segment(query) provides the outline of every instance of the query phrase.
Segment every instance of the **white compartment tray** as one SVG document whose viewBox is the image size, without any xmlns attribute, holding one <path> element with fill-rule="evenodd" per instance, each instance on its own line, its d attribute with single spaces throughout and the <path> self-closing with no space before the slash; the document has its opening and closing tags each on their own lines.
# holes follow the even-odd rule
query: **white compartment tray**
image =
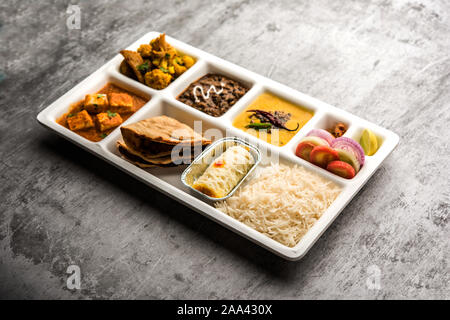
<svg viewBox="0 0 450 320">
<path fill-rule="evenodd" d="M 37 115 L 38 121 L 43 125 L 147 184 L 241 235 L 282 257 L 291 260 L 297 260 L 303 257 L 311 247 L 368 180 L 397 145 L 399 138 L 395 133 L 283 85 L 167 36 L 168 42 L 182 52 L 196 58 L 197 62 L 189 69 L 166 88 L 162 90 L 155 90 L 144 85 L 119 73 L 119 66 L 123 58 L 118 54 L 112 59 Z M 85 94 L 94 93 L 102 88 L 107 82 L 111 82 L 151 100 L 123 123 L 128 124 L 150 117 L 164 114 L 194 127 L 194 121 L 202 121 L 202 129 L 216 128 L 225 136 L 235 136 L 245 140 L 280 157 L 280 161 L 298 164 L 333 181 L 342 187 L 342 192 L 322 216 L 295 247 L 290 248 L 275 241 L 216 209 L 203 198 L 191 192 L 180 180 L 181 174 L 186 166 L 167 168 L 155 168 L 144 170 L 139 168 L 120 157 L 116 148 L 116 141 L 122 138 L 118 127 L 103 140 L 95 143 L 87 140 L 57 123 L 57 119 L 68 111 L 70 104 L 82 100 Z M 295 148 L 301 138 L 314 128 L 326 128 L 334 121 L 342 121 L 349 125 L 345 135 L 358 140 L 364 128 L 370 128 L 383 142 L 374 156 L 366 156 L 365 164 L 353 179 L 347 180 L 333 174 L 295 156 Z M 269 91 L 281 97 L 314 111 L 314 116 L 286 145 L 279 147 L 271 145 L 232 126 L 232 120 L 260 94 Z M 231 109 L 222 116 L 215 118 L 182 103 L 175 98 L 195 80 L 208 73 L 220 73 L 235 79 L 251 88 Z M 151 31 L 129 46 L 127 50 L 136 50 L 140 44 L 147 43 L 161 33 Z"/>
</svg>

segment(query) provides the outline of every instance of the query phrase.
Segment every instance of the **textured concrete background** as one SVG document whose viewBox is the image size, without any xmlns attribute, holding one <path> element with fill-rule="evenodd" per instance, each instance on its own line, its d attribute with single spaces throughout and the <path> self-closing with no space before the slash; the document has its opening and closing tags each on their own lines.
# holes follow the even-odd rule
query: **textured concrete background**
<svg viewBox="0 0 450 320">
<path fill-rule="evenodd" d="M 365 1 L 187 1 L 79 1 L 82 15 L 81 30 L 69 30 L 66 26 L 68 1 L 3 1 L 0 5 L 0 153 L 0 297 L 5 298 L 207 298 L 293 298 L 297 299 L 336 298 L 449 298 L 449 224 L 450 48 L 450 1 L 369 0 Z M 395 131 L 401 138 L 399 146 L 302 261 L 296 262 L 285 261 L 160 194 L 38 125 L 35 118 L 37 113 L 140 36 L 151 30 L 163 31 L 176 38 L 264 75 Z M 82 274 L 81 290 L 66 289 L 66 268 L 71 264 L 80 265 Z M 374 289 L 366 284 L 378 270 L 380 274 L 380 289 Z"/>
</svg>

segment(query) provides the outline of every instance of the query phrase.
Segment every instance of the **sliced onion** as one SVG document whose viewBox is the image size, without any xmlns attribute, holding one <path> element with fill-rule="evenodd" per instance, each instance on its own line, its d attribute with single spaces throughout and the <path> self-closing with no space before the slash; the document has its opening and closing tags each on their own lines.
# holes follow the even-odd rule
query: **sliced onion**
<svg viewBox="0 0 450 320">
<path fill-rule="evenodd" d="M 330 146 L 330 145 L 326 140 L 316 136 L 306 136 L 299 142 L 310 142 L 317 146 L 321 145 Z"/>
<path fill-rule="evenodd" d="M 313 136 L 321 138 L 328 142 L 331 146 L 332 141 L 335 139 L 333 135 L 327 131 L 322 129 L 313 129 L 306 135 L 309 136 Z"/>
<path fill-rule="evenodd" d="M 360 169 L 360 163 L 357 158 L 354 151 L 345 150 L 337 148 L 335 150 L 338 152 L 340 161 L 345 162 L 349 164 L 354 168 L 356 174 Z"/>
<path fill-rule="evenodd" d="M 363 150 L 359 143 L 352 139 L 347 137 L 341 137 L 334 139 L 331 144 L 331 147 L 336 149 L 340 149 L 350 151 L 354 153 L 361 167 L 363 166 L 365 159 L 364 151 Z"/>
</svg>

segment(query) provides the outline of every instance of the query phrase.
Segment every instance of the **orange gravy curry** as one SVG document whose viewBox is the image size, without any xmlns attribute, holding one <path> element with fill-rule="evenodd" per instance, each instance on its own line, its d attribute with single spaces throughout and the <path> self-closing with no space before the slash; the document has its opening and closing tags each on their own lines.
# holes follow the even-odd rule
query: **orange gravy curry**
<svg viewBox="0 0 450 320">
<path fill-rule="evenodd" d="M 119 112 L 120 116 L 124 122 L 143 106 L 145 104 L 150 100 L 146 99 L 135 94 L 111 83 L 107 83 L 103 88 L 95 94 L 105 94 L 107 95 L 113 93 L 123 93 L 127 94 L 132 97 L 134 109 L 134 111 L 125 113 Z M 83 137 L 91 141 L 96 142 L 100 141 L 112 132 L 112 131 L 118 127 L 115 127 L 101 132 L 97 125 L 87 129 L 73 131 Z M 67 117 L 70 115 L 76 114 L 84 109 L 84 100 L 71 104 L 68 112 L 63 115 L 58 119 L 57 118 L 57 123 L 69 129 L 70 129 L 67 123 Z M 90 115 L 94 118 L 96 115 Z"/>
</svg>

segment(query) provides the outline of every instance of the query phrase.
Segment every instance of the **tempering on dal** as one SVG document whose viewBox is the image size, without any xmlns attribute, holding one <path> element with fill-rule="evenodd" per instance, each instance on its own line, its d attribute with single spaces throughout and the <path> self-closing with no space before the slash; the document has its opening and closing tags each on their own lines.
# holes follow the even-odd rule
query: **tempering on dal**
<svg viewBox="0 0 450 320">
<path fill-rule="evenodd" d="M 269 93 L 264 93 L 259 96 L 240 114 L 233 120 L 233 126 L 272 144 L 278 146 L 283 146 L 288 143 L 293 136 L 312 118 L 313 112 L 279 97 Z"/>
</svg>

